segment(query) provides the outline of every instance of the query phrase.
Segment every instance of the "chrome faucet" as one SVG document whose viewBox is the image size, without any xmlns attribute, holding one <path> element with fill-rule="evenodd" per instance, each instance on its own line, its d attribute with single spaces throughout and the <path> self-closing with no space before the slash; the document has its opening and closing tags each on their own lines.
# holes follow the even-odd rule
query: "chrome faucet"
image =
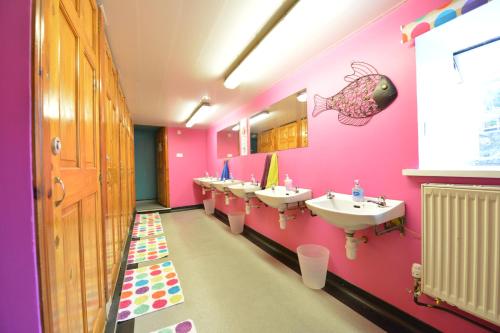
<svg viewBox="0 0 500 333">
<path fill-rule="evenodd" d="M 336 196 L 335 195 L 331 190 L 330 188 L 327 192 L 327 199 L 332 199 Z"/>
<path fill-rule="evenodd" d="M 384 196 L 380 196 L 375 200 L 368 199 L 365 201 L 377 204 L 377 206 L 381 207 L 385 207 L 387 206 L 385 197 Z"/>
</svg>

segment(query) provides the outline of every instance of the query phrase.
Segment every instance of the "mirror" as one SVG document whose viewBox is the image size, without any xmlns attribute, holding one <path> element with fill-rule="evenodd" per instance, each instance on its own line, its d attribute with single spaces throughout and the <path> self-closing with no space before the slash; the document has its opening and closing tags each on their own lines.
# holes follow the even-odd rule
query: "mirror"
<svg viewBox="0 0 500 333">
<path fill-rule="evenodd" d="M 217 133 L 217 154 L 218 158 L 229 158 L 241 155 L 240 154 L 239 135 L 239 128 L 238 124 L 234 124 L 222 130 Z"/>
<path fill-rule="evenodd" d="M 267 108 L 255 114 L 249 118 L 250 128 L 250 135 L 251 153 L 264 153 L 289 149 L 307 147 L 308 143 L 307 102 L 307 91 L 304 89 L 293 94 L 281 100 Z"/>
</svg>

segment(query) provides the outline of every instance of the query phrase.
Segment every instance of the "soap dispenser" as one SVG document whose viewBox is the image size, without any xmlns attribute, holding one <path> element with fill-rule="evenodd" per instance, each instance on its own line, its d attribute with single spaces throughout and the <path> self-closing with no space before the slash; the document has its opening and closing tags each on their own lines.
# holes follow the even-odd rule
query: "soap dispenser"
<svg viewBox="0 0 500 333">
<path fill-rule="evenodd" d="M 287 173 L 284 181 L 284 183 L 286 191 L 292 191 L 293 189 L 293 184 L 292 179 L 290 179 L 288 175 Z"/>
<path fill-rule="evenodd" d="M 364 192 L 363 188 L 361 188 L 359 184 L 359 180 L 356 179 L 354 182 L 354 186 L 352 189 L 352 197 L 353 201 L 358 202 L 363 202 L 364 200 Z"/>
<path fill-rule="evenodd" d="M 251 173 L 251 184 L 253 185 L 257 183 L 255 178 L 253 173 L 252 175 Z"/>
</svg>

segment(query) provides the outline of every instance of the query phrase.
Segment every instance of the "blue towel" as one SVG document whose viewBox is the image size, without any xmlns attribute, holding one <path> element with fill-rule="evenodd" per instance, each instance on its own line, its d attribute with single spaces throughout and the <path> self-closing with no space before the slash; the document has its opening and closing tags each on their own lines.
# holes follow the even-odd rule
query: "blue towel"
<svg viewBox="0 0 500 333">
<path fill-rule="evenodd" d="M 228 160 L 224 161 L 224 164 L 221 176 L 221 180 L 225 180 L 230 178 L 229 166 L 228 165 Z"/>
</svg>

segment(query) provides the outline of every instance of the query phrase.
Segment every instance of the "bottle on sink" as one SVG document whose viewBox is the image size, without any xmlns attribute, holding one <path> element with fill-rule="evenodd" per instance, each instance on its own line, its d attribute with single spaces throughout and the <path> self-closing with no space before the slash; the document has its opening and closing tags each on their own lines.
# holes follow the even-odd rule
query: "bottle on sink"
<svg viewBox="0 0 500 333">
<path fill-rule="evenodd" d="M 253 173 L 252 175 L 251 173 L 251 182 L 252 186 L 254 184 L 256 184 L 256 180 Z"/>
<path fill-rule="evenodd" d="M 284 183 L 286 191 L 292 191 L 293 189 L 293 183 L 292 179 L 290 179 L 288 175 L 287 173 L 284 181 Z"/>
<path fill-rule="evenodd" d="M 364 191 L 362 187 L 360 187 L 359 182 L 360 181 L 356 179 L 354 182 L 354 186 L 352 189 L 352 197 L 353 201 L 358 202 L 363 202 L 364 200 Z"/>
</svg>

